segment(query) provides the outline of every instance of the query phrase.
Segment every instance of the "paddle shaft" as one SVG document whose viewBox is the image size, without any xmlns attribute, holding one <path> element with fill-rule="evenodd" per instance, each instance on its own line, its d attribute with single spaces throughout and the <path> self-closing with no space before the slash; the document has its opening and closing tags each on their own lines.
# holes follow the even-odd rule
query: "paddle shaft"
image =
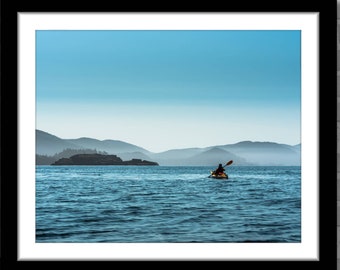
<svg viewBox="0 0 340 270">
<path fill-rule="evenodd" d="M 228 161 L 224 167 L 232 164 L 233 162 L 233 160 L 230 160 L 229 163 Z"/>
</svg>

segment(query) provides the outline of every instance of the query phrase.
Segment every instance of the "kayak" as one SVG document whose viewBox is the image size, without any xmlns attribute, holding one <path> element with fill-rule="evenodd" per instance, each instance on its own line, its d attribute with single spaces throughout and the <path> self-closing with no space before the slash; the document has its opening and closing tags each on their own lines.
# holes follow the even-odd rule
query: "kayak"
<svg viewBox="0 0 340 270">
<path fill-rule="evenodd" d="M 210 171 L 210 176 L 208 176 L 209 178 L 220 179 L 228 179 L 228 175 L 227 174 L 223 172 L 216 175 L 215 173 L 216 169 L 215 171 Z M 222 164 L 219 164 L 218 170 L 219 169 L 221 169 L 221 166 L 222 168 L 222 170 L 219 170 L 220 171 L 224 170 L 223 168 L 226 166 L 231 165 L 233 162 L 233 160 L 228 161 L 223 167 L 222 166 Z"/>
<path fill-rule="evenodd" d="M 221 179 L 228 179 L 228 175 L 225 173 L 219 174 L 217 175 L 213 173 L 215 172 L 211 171 L 211 175 L 209 176 L 210 178 Z"/>
</svg>

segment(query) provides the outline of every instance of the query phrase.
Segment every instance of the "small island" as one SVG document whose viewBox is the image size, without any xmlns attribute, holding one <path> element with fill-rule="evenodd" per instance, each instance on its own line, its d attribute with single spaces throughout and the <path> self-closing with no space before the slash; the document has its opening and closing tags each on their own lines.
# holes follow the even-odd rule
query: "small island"
<svg viewBox="0 0 340 270">
<path fill-rule="evenodd" d="M 119 157 L 115 155 L 90 154 L 78 154 L 74 155 L 69 158 L 62 158 L 58 160 L 51 164 L 52 165 L 127 165 L 146 166 L 144 165 L 152 166 L 156 166 L 160 165 L 156 162 L 149 161 L 138 159 L 132 159 L 128 161 L 124 161 Z"/>
</svg>

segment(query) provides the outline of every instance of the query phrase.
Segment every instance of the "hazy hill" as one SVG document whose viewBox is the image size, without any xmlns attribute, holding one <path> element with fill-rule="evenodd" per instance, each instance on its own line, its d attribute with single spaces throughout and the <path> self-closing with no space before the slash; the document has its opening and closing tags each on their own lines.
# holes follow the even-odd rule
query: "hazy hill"
<svg viewBox="0 0 340 270">
<path fill-rule="evenodd" d="M 194 165 L 217 165 L 234 159 L 234 165 L 301 165 L 301 144 L 295 145 L 280 144 L 273 142 L 262 142 L 244 141 L 233 144 L 219 145 L 202 148 L 173 149 L 159 153 L 152 153 L 139 146 L 116 140 L 99 140 L 91 138 L 63 139 L 37 129 L 36 134 L 36 154 L 52 156 L 67 149 L 90 149 L 120 156 L 123 160 L 138 159 L 154 161 L 161 165 L 181 165 L 185 166 Z"/>
<path fill-rule="evenodd" d="M 47 155 L 51 156 L 57 153 L 59 153 L 66 149 L 79 149 L 80 147 L 72 143 L 50 134 L 40 130 L 36 130 L 36 154 L 43 155 Z"/>
<path fill-rule="evenodd" d="M 295 150 L 301 152 L 301 144 L 296 144 L 298 145 L 294 145 L 293 148 Z"/>
<path fill-rule="evenodd" d="M 223 166 L 226 163 L 230 160 L 234 160 L 234 164 L 243 165 L 248 165 L 250 164 L 246 162 L 246 160 L 228 151 L 222 149 L 218 147 L 214 147 L 210 149 L 193 156 L 183 161 L 186 165 L 204 165 L 215 166 L 222 162 Z"/>
<path fill-rule="evenodd" d="M 301 165 L 300 156 L 300 145 L 292 146 L 284 144 L 280 144 L 271 142 L 260 142 L 244 141 L 235 144 L 231 144 L 225 145 L 220 147 L 237 155 L 242 157 L 249 162 L 259 165 Z"/>
<path fill-rule="evenodd" d="M 117 140 L 100 140 L 89 138 L 81 138 L 77 139 L 70 139 L 64 140 L 70 143 L 74 144 L 82 148 L 90 148 L 95 149 L 101 151 L 105 151 L 109 153 L 109 154 L 113 154 L 135 152 L 140 152 L 146 154 L 150 152 L 141 147 L 131 144 Z"/>
<path fill-rule="evenodd" d="M 178 165 L 176 166 L 183 165 L 190 165 L 184 161 L 204 151 L 204 149 L 198 148 L 188 148 L 184 149 L 175 149 L 153 154 L 151 156 L 153 160 L 157 160 L 157 163 L 158 161 L 160 165 Z"/>
<path fill-rule="evenodd" d="M 162 165 L 210 165 L 222 162 L 226 162 L 232 158 L 234 161 L 234 165 L 301 165 L 300 156 L 300 151 L 301 145 L 290 146 L 290 145 L 281 144 L 270 142 L 260 142 L 244 141 L 234 144 L 222 145 L 203 148 L 194 148 L 170 150 L 152 155 L 153 159 L 160 163 Z"/>
<path fill-rule="evenodd" d="M 91 149 L 99 151 L 104 151 L 110 154 L 115 154 L 129 152 L 140 152 L 146 154 L 150 152 L 142 148 L 135 145 L 120 141 L 116 140 L 105 140 L 101 141 L 96 139 L 89 138 L 69 139 L 62 139 L 46 132 L 40 130 L 36 130 L 36 154 L 43 155 L 53 155 L 61 152 L 66 149 Z"/>
<path fill-rule="evenodd" d="M 194 148 L 180 149 L 170 150 L 156 154 L 152 155 L 153 159 L 156 160 L 162 165 L 193 166 L 215 166 L 221 163 L 227 162 L 232 159 L 235 161 L 235 164 L 242 165 L 249 165 L 249 163 L 241 157 L 234 154 L 218 147 L 212 147 L 208 148 Z"/>
</svg>

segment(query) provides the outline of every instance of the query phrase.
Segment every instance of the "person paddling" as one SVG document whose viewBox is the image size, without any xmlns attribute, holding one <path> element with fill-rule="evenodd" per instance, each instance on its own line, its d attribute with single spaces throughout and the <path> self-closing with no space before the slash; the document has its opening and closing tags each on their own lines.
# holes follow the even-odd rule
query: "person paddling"
<svg viewBox="0 0 340 270">
<path fill-rule="evenodd" d="M 221 165 L 223 164 L 219 164 L 218 168 L 214 171 L 215 176 L 216 175 L 223 174 L 225 170 L 223 166 Z"/>
</svg>

